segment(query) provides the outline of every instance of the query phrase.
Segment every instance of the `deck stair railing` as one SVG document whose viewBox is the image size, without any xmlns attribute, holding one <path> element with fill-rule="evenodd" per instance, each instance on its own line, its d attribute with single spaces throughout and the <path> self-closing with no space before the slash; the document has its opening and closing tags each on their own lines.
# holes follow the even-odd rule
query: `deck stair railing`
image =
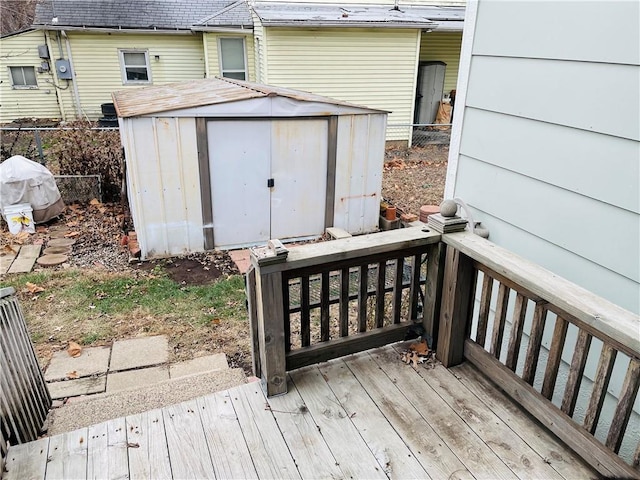
<svg viewBox="0 0 640 480">
<path fill-rule="evenodd" d="M 27 330 L 23 314 L 13 288 L 1 288 L 0 293 L 0 454 L 0 473 L 4 467 L 4 461 L 9 445 L 23 443 L 36 440 L 41 431 L 51 404 L 51 400 Z"/>
</svg>

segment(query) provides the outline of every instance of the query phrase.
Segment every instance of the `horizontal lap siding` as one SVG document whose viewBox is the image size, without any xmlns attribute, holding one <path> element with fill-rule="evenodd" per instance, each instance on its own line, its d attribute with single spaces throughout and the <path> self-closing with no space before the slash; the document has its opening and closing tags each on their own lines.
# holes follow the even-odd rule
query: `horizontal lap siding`
<svg viewBox="0 0 640 480">
<path fill-rule="evenodd" d="M 268 80 L 270 84 L 300 89 L 369 107 L 391 111 L 388 123 L 411 123 L 412 110 L 415 86 L 416 65 L 419 30 L 376 29 L 287 29 L 267 28 L 266 33 L 268 60 Z"/>
<path fill-rule="evenodd" d="M 85 115 L 94 120 L 101 117 L 100 104 L 112 102 L 111 93 L 118 90 L 141 87 L 146 85 L 124 85 L 122 80 L 118 49 L 133 49 L 148 50 L 153 85 L 158 85 L 175 82 L 200 79 L 204 78 L 205 68 L 202 39 L 200 35 L 173 35 L 91 34 L 68 32 L 71 43 L 72 54 L 82 108 Z M 157 54 L 160 60 L 154 59 Z"/>
<path fill-rule="evenodd" d="M 18 66 L 38 68 L 44 60 L 39 58 L 38 51 L 38 46 L 46 43 L 43 31 L 32 31 L 0 39 L 0 123 L 10 122 L 18 118 L 30 117 L 41 118 L 60 118 L 61 114 L 58 106 L 55 88 L 53 84 L 53 76 L 50 72 L 40 74 L 36 72 L 37 89 L 13 89 L 9 71 L 9 66 Z M 55 58 L 55 52 L 51 52 L 51 56 Z"/>
<path fill-rule="evenodd" d="M 206 42 L 206 49 L 208 60 L 208 77 L 210 78 L 223 76 L 221 74 L 218 43 L 218 39 L 222 37 L 227 38 L 235 37 L 238 38 L 245 38 L 246 57 L 248 74 L 248 81 L 255 81 L 255 61 L 254 38 L 250 35 L 217 34 L 213 33 L 204 33 L 204 42 Z"/>
<path fill-rule="evenodd" d="M 443 61 L 446 65 L 444 88 L 444 92 L 447 93 L 456 88 L 459 67 L 462 36 L 462 32 L 432 32 L 432 33 L 422 33 L 420 52 L 420 61 Z"/>
</svg>

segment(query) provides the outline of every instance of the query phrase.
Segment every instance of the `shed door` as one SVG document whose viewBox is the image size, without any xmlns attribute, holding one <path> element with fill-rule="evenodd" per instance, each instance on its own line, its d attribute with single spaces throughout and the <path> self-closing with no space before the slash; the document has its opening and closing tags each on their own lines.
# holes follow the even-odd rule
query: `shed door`
<svg viewBox="0 0 640 480">
<path fill-rule="evenodd" d="M 221 121 L 209 122 L 207 131 L 212 194 L 214 241 L 216 247 L 245 245 L 254 242 L 267 241 L 270 237 L 270 192 L 266 182 L 270 175 L 270 149 L 271 127 L 268 121 Z"/>
</svg>

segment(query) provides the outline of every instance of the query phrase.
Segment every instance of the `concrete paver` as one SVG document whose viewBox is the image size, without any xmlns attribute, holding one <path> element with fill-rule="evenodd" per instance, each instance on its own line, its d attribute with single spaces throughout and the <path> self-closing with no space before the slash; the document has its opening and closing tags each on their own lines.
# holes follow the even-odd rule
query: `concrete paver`
<svg viewBox="0 0 640 480">
<path fill-rule="evenodd" d="M 236 250 L 228 251 L 229 256 L 234 262 L 238 268 L 241 274 L 245 274 L 249 268 L 251 264 L 250 257 L 250 253 L 248 249 L 244 249 L 242 250 Z"/>
<path fill-rule="evenodd" d="M 59 399 L 69 397 L 99 393 L 104 392 L 106 387 L 106 376 L 102 375 L 97 377 L 88 377 L 65 381 L 52 382 L 47 384 L 48 389 L 52 399 Z"/>
<path fill-rule="evenodd" d="M 168 362 L 168 340 L 166 336 L 141 337 L 113 342 L 111 358 L 109 369 L 111 372 L 116 371 L 128 370 L 142 367 L 158 365 Z"/>
<path fill-rule="evenodd" d="M 111 393 L 142 387 L 149 386 L 169 379 L 169 369 L 165 366 L 161 366 L 120 372 L 114 373 L 110 373 L 107 378 L 106 392 Z"/>
<path fill-rule="evenodd" d="M 199 373 L 227 369 L 228 366 L 225 354 L 216 354 L 195 358 L 191 360 L 176 363 L 169 366 L 169 375 L 171 379 Z"/>
<path fill-rule="evenodd" d="M 89 347 L 82 350 L 81 356 L 75 358 L 68 355 L 67 351 L 61 351 L 54 353 L 49 366 L 44 375 L 47 382 L 66 379 L 70 372 L 76 372 L 80 378 L 94 375 L 107 373 L 109 365 L 110 347 Z"/>
</svg>

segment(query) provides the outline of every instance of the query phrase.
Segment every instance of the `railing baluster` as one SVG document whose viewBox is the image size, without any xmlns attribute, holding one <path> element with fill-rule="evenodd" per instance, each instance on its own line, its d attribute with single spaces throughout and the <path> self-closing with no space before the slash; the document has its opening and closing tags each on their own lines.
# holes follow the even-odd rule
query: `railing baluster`
<svg viewBox="0 0 640 480">
<path fill-rule="evenodd" d="M 442 299 L 442 294 L 446 248 L 444 244 L 440 243 L 427 246 L 427 269 L 425 287 L 425 301 L 424 299 L 422 322 L 427 334 L 431 336 L 434 342 L 434 349 L 438 336 L 440 311 Z"/>
<path fill-rule="evenodd" d="M 368 264 L 359 266 L 359 279 L 358 302 L 358 332 L 365 332 L 367 329 L 367 310 L 368 288 Z"/>
<path fill-rule="evenodd" d="M 529 340 L 522 377 L 529 385 L 533 385 L 537 368 L 541 346 L 546 320 L 547 312 L 546 303 L 540 302 L 536 304 L 534 312 Z"/>
<path fill-rule="evenodd" d="M 418 318 L 419 293 L 420 289 L 421 264 L 422 254 L 418 254 L 412 257 L 412 276 L 410 288 L 410 305 L 409 309 L 410 315 L 410 320 L 417 320 Z"/>
<path fill-rule="evenodd" d="M 574 411 L 577 398 L 592 338 L 590 334 L 583 330 L 580 330 L 578 336 L 566 384 L 563 400 L 561 406 L 561 410 L 568 415 L 572 416 Z"/>
<path fill-rule="evenodd" d="M 501 283 L 499 287 L 497 302 L 490 348 L 490 352 L 494 357 L 499 359 L 502 345 L 505 325 L 508 305 L 510 289 L 505 285 Z"/>
<path fill-rule="evenodd" d="M 282 290 L 283 296 L 284 336 L 285 348 L 285 352 L 291 351 L 291 337 L 290 306 L 290 284 L 288 279 L 283 279 L 283 283 Z"/>
<path fill-rule="evenodd" d="M 633 407 L 640 383 L 640 360 L 634 357 L 630 362 L 618 399 L 618 403 L 613 418 L 606 440 L 605 445 L 618 454 Z"/>
<path fill-rule="evenodd" d="M 512 327 L 508 347 L 507 356 L 505 364 L 510 370 L 515 371 L 517 364 L 521 342 L 527 306 L 527 298 L 519 292 L 516 297 L 516 301 L 514 310 Z"/>
<path fill-rule="evenodd" d="M 324 271 L 321 276 L 321 303 L 320 307 L 321 313 L 321 341 L 328 341 L 330 338 L 330 334 L 329 330 L 330 326 L 329 309 L 330 294 L 329 287 L 329 272 Z"/>
<path fill-rule="evenodd" d="M 589 404 L 585 416 L 583 424 L 584 428 L 592 434 L 594 434 L 596 430 L 603 403 L 606 396 L 608 386 L 617 355 L 617 351 L 611 346 L 605 343 L 603 345 L 597 369 Z"/>
<path fill-rule="evenodd" d="M 341 278 L 340 282 L 341 288 L 340 292 L 339 307 L 340 336 L 343 337 L 348 336 L 349 320 L 349 291 L 350 275 L 349 268 L 346 267 L 341 269 Z"/>
<path fill-rule="evenodd" d="M 483 283 L 479 311 L 478 323 L 476 337 L 476 342 L 484 348 L 486 341 L 486 337 L 490 307 L 493 285 L 493 278 L 486 273 L 483 273 Z"/>
<path fill-rule="evenodd" d="M 552 398 L 557 376 L 565 341 L 568 324 L 569 323 L 562 318 L 557 316 L 554 329 L 553 336 L 544 377 L 541 393 L 544 397 L 550 400 Z"/>
<path fill-rule="evenodd" d="M 376 300 L 376 315 L 375 313 L 376 328 L 380 328 L 384 326 L 385 295 L 386 277 L 386 261 L 382 261 L 378 263 L 377 270 L 377 277 Z"/>
<path fill-rule="evenodd" d="M 309 275 L 305 275 L 301 277 L 301 313 L 300 311 L 301 319 L 301 345 L 304 347 L 310 345 L 311 341 L 310 316 L 310 288 Z"/>
<path fill-rule="evenodd" d="M 396 261 L 394 282 L 393 291 L 393 323 L 397 324 L 401 322 L 401 316 L 403 281 L 404 257 L 399 257 Z"/>
</svg>

